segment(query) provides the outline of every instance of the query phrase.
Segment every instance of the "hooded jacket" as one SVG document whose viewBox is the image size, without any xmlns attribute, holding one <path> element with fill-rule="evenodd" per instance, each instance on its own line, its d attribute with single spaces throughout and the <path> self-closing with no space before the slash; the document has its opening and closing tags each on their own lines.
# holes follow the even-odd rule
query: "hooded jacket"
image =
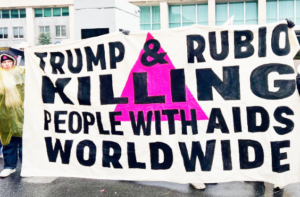
<svg viewBox="0 0 300 197">
<path fill-rule="evenodd" d="M 5 55 L 9 57 L 13 60 L 14 67 L 10 70 L 6 70 L 0 67 L 0 134 L 1 144 L 5 145 L 9 144 L 12 136 L 17 137 L 22 137 L 23 122 L 24 116 L 23 104 L 24 98 L 24 83 L 25 71 L 24 67 L 18 67 L 16 57 L 11 52 L 7 51 L 2 51 L 0 54 L 0 59 Z"/>
<path fill-rule="evenodd" d="M 0 54 L 0 61 L 4 55 L 5 56 L 6 56 L 10 58 L 11 59 L 13 59 L 13 65 L 16 66 L 17 64 L 17 58 L 16 60 L 17 56 L 16 56 L 12 53 L 9 51 L 1 51 Z"/>
</svg>

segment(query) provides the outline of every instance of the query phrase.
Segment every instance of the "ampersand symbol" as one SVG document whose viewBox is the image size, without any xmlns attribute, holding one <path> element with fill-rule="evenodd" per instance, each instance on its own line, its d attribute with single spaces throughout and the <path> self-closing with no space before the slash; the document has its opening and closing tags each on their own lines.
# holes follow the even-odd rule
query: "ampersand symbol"
<svg viewBox="0 0 300 197">
<path fill-rule="evenodd" d="M 162 53 L 158 54 L 158 50 L 160 49 L 160 44 L 157 40 L 153 39 L 147 41 L 144 46 L 145 53 L 142 55 L 141 62 L 144 66 L 148 66 L 149 67 L 154 65 L 158 63 L 163 64 L 169 63 L 164 59 L 164 58 L 167 53 Z M 148 62 L 147 57 L 150 57 L 154 59 Z M 153 45 L 153 46 L 151 49 L 150 46 Z"/>
</svg>

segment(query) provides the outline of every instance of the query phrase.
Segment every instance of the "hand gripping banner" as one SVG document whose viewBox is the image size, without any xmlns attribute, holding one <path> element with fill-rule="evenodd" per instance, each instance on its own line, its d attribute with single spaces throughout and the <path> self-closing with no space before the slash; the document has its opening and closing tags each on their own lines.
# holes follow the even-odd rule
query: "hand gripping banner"
<svg viewBox="0 0 300 197">
<path fill-rule="evenodd" d="M 281 186 L 300 181 L 300 123 L 300 102 L 295 83 L 296 74 L 293 64 L 293 56 L 300 50 L 294 30 L 287 27 L 286 21 L 262 26 L 243 26 L 221 27 L 196 26 L 148 32 L 134 32 L 127 35 L 118 33 L 57 45 L 31 47 L 25 51 L 26 66 L 23 143 L 24 157 L 22 176 L 47 176 L 80 177 L 98 179 L 163 181 L 185 183 L 198 182 L 209 183 L 235 181 L 261 181 L 270 182 Z"/>
</svg>

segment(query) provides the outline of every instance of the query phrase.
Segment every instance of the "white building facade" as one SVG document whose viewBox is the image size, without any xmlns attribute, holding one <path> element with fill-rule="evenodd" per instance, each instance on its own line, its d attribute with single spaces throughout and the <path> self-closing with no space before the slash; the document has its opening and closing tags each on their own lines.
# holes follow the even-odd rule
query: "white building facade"
<svg viewBox="0 0 300 197">
<path fill-rule="evenodd" d="M 49 32 L 50 34 L 52 43 L 64 40 L 70 40 L 74 39 L 74 31 L 69 31 L 74 29 L 74 9 L 73 0 L 0 0 L 0 47 L 8 47 L 21 42 L 26 41 L 31 46 L 38 45 L 38 37 L 41 32 Z"/>
<path fill-rule="evenodd" d="M 239 0 L 149 0 L 145 1 L 141 0 L 130 0 L 131 3 L 139 6 L 141 11 L 140 16 L 140 28 L 146 30 L 151 30 L 172 28 L 196 24 L 213 26 L 217 25 L 221 25 L 231 17 L 234 15 L 234 20 L 233 25 L 263 24 L 270 23 L 286 19 L 287 18 L 295 22 L 297 35 L 300 30 L 300 0 L 247 0 L 243 1 Z"/>
<path fill-rule="evenodd" d="M 160 18 L 161 29 L 176 27 L 181 26 L 186 26 L 192 24 L 197 24 L 213 26 L 222 24 L 233 15 L 235 16 L 233 25 L 260 24 L 270 23 L 282 20 L 288 18 L 292 20 L 300 27 L 300 0 L 260 0 L 256 1 L 250 0 L 243 1 L 235 0 L 230 1 L 220 0 L 150 0 L 146 1 L 136 0 L 129 0 L 132 3 L 141 7 L 141 28 L 146 27 L 144 24 L 148 24 L 152 22 L 156 23 L 157 19 Z"/>
<path fill-rule="evenodd" d="M 236 0 L 158 0 L 128 0 L 132 4 L 139 7 L 140 11 L 139 15 L 140 19 L 139 27 L 143 30 L 152 30 L 172 28 L 197 24 L 213 26 L 222 24 L 233 15 L 235 15 L 233 25 L 264 24 L 279 21 L 288 18 L 294 21 L 296 25 L 296 34 L 300 28 L 300 0 L 249 0 L 244 1 Z M 38 37 L 41 32 L 49 32 L 52 39 L 52 43 L 78 39 L 77 32 L 75 32 L 76 19 L 75 15 L 76 11 L 76 5 L 74 6 L 74 0 L 0 0 L 0 47 L 6 47 L 23 41 L 27 41 L 31 47 L 38 44 Z M 118 31 L 122 27 L 118 24 L 119 28 L 109 32 Z M 133 32 L 136 28 L 128 26 Z M 132 19 L 128 19 L 129 24 Z"/>
<path fill-rule="evenodd" d="M 74 0 L 75 16 L 75 39 L 78 40 L 101 35 L 109 33 L 122 31 L 124 29 L 134 31 L 140 30 L 140 20 L 139 7 L 134 5 L 130 3 L 125 0 Z"/>
</svg>

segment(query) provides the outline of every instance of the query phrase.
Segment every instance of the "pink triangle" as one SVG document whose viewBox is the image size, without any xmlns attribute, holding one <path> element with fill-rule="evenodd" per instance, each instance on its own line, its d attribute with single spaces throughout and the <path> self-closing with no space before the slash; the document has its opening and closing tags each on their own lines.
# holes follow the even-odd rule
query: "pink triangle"
<svg viewBox="0 0 300 197">
<path fill-rule="evenodd" d="M 197 120 L 207 120 L 208 118 L 197 102 L 186 85 L 186 98 L 187 102 L 184 103 L 182 102 L 173 103 L 171 95 L 170 70 L 175 68 L 167 54 L 164 59 L 169 63 L 165 64 L 157 64 L 153 66 L 149 67 L 145 66 L 141 63 L 141 56 L 145 51 L 142 49 L 138 59 L 132 69 L 130 73 L 127 81 L 122 93 L 121 97 L 128 97 L 128 104 L 118 104 L 115 109 L 115 111 L 121 111 L 123 116 L 117 116 L 115 120 L 122 121 L 130 121 L 129 111 L 133 111 L 137 118 L 138 111 L 143 111 L 145 118 L 148 111 L 160 111 L 168 109 L 172 109 L 185 110 L 187 120 L 191 120 L 190 109 L 195 109 L 196 111 Z M 137 73 L 139 72 L 147 72 L 148 88 L 148 92 L 149 96 L 157 96 L 164 95 L 165 97 L 166 103 L 152 104 L 135 104 L 134 101 L 133 73 Z M 152 35 L 148 32 L 146 41 L 154 39 Z M 161 121 L 167 121 L 167 116 L 161 114 Z M 181 120 L 180 114 L 176 114 L 174 118 L 177 120 Z M 157 53 L 163 53 L 164 51 L 161 47 Z M 154 114 L 152 120 L 155 120 Z M 150 61 L 149 57 L 147 61 Z"/>
</svg>

